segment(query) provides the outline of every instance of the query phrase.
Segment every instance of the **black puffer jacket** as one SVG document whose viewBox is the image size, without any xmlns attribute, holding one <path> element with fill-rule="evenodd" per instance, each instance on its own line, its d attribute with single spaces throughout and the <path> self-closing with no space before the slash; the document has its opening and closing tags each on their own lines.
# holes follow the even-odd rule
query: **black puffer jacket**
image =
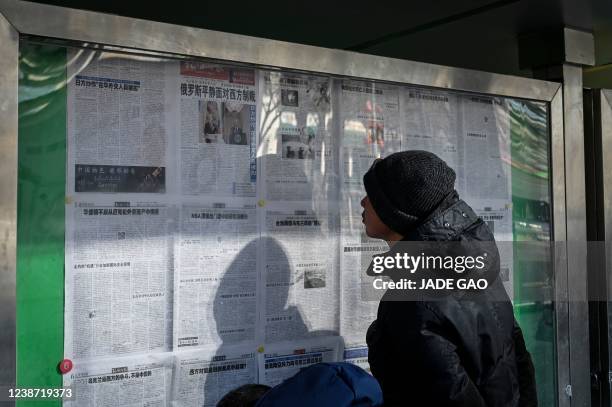
<svg viewBox="0 0 612 407">
<path fill-rule="evenodd" d="M 466 297 L 463 293 L 452 294 L 432 301 L 387 301 L 384 297 L 379 306 L 377 318 L 368 330 L 369 363 L 373 374 L 381 384 L 386 406 L 443 406 L 496 407 L 537 406 L 534 368 L 520 329 L 513 315 L 512 306 L 500 281 L 496 279 L 488 289 Z M 486 225 L 455 193 L 448 197 L 433 215 L 403 240 L 458 241 L 494 241 L 493 237 Z"/>
</svg>

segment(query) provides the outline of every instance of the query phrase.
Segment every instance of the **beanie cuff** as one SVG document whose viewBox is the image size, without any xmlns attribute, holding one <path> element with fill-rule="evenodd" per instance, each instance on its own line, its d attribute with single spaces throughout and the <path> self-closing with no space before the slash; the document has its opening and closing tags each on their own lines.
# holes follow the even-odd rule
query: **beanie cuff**
<svg viewBox="0 0 612 407">
<path fill-rule="evenodd" d="M 419 221 L 419 218 L 401 211 L 395 207 L 385 194 L 375 173 L 374 168 L 372 168 L 364 175 L 363 182 L 368 198 L 372 205 L 376 213 L 383 223 L 395 232 L 401 234 L 406 232 Z"/>
</svg>

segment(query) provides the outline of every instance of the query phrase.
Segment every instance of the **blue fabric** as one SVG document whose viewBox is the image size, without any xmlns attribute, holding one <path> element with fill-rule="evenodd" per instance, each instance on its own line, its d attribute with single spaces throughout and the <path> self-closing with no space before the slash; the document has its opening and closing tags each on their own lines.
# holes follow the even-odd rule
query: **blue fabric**
<svg viewBox="0 0 612 407">
<path fill-rule="evenodd" d="M 339 362 L 335 363 L 319 363 L 303 369 L 295 375 L 268 391 L 258 402 L 255 407 L 287 406 L 300 407 L 315 406 L 319 407 L 370 406 L 382 406 L 383 402 L 381 389 L 376 379 L 359 367 L 348 363 Z"/>
</svg>

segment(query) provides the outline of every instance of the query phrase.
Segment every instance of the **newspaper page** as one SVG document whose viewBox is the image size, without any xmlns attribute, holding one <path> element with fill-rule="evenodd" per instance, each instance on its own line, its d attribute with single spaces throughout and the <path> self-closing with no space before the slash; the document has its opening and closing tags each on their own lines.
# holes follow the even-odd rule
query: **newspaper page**
<svg viewBox="0 0 612 407">
<path fill-rule="evenodd" d="M 173 187 L 167 182 L 173 175 L 168 155 L 169 137 L 174 125 L 173 116 L 174 103 L 170 98 L 172 94 L 169 77 L 173 64 L 156 59 L 109 53 L 101 53 L 87 63 L 68 63 L 67 109 L 68 155 L 67 178 L 67 193 L 152 193 L 161 194 Z M 77 60 L 85 55 L 80 51 L 69 51 L 69 59 Z"/>
<path fill-rule="evenodd" d="M 322 203 L 331 199 L 337 201 L 337 169 L 335 145 L 336 138 L 332 137 L 331 78 L 265 71 L 260 71 L 261 96 L 260 127 L 260 144 L 258 155 L 262 163 L 263 187 L 262 197 L 267 200 L 288 201 L 317 201 Z"/>
<path fill-rule="evenodd" d="M 274 387 L 300 371 L 300 369 L 322 362 L 336 362 L 341 360 L 343 348 L 341 337 L 327 337 L 303 341 L 296 341 L 276 344 L 267 346 L 263 353 L 258 353 L 258 361 L 259 383 Z"/>
<path fill-rule="evenodd" d="M 181 194 L 186 195 L 194 195 L 211 194 L 230 197 L 254 197 L 256 193 L 256 181 L 257 169 L 256 160 L 257 138 L 257 102 L 259 98 L 256 73 L 254 69 L 217 65 L 201 62 L 185 61 L 180 63 L 180 98 L 178 107 L 180 143 L 180 174 Z"/>
<path fill-rule="evenodd" d="M 478 216 L 486 223 L 489 229 L 494 235 L 500 255 L 500 277 L 509 296 L 512 300 L 514 294 L 513 287 L 513 281 L 514 277 L 513 272 L 513 229 L 512 202 L 507 200 L 476 200 L 473 208 Z"/>
<path fill-rule="evenodd" d="M 136 357 L 105 359 L 76 364 L 73 370 L 63 378 L 65 386 L 72 386 L 75 396 L 73 400 L 64 401 L 63 405 L 67 407 L 163 407 L 169 405 L 172 380 L 172 356 L 168 354 L 157 354 Z"/>
<path fill-rule="evenodd" d="M 261 243 L 262 257 L 265 266 L 261 275 L 263 288 L 261 321 L 264 343 L 297 339 L 315 336 L 338 335 L 338 253 L 337 213 L 315 213 L 296 204 L 293 208 L 283 204 L 268 203 L 265 208 L 262 222 L 265 226 Z"/>
<path fill-rule="evenodd" d="M 349 363 L 353 364 L 363 369 L 367 372 L 371 374 L 370 366 L 368 360 L 368 349 L 367 345 L 363 345 L 365 346 L 360 346 L 348 348 L 345 348 L 343 355 L 343 361 Z"/>
<path fill-rule="evenodd" d="M 182 352 L 176 354 L 175 364 L 174 385 L 172 400 L 172 407 L 214 407 L 224 395 L 242 385 L 257 383 L 257 360 L 255 356 L 254 348 L 234 347 L 212 352 L 203 350 Z"/>
<path fill-rule="evenodd" d="M 175 349 L 183 349 L 255 340 L 257 315 L 258 235 L 256 209 L 251 200 L 234 199 L 204 203 L 184 203 L 181 208 L 179 227 L 180 233 L 175 246 L 175 266 L 176 270 L 175 287 L 174 339 Z"/>
<path fill-rule="evenodd" d="M 362 190 L 362 177 L 370 167 L 374 159 L 386 156 L 400 149 L 400 132 L 399 87 L 380 83 L 349 80 L 344 80 L 339 83 L 339 107 L 341 143 L 341 162 L 342 186 L 343 190 Z"/>
<path fill-rule="evenodd" d="M 509 120 L 506 105 L 502 99 L 480 95 L 469 95 L 433 89 L 408 88 L 404 90 L 402 107 L 404 128 L 402 143 L 402 150 L 419 149 L 433 152 L 446 161 L 449 166 L 455 170 L 457 176 L 456 187 L 461 197 L 485 220 L 499 242 L 509 242 L 513 241 L 512 230 L 511 169 Z M 502 263 L 500 272 L 506 288 L 512 294 L 512 248 L 510 244 L 502 243 L 499 248 Z"/>
<path fill-rule="evenodd" d="M 402 95 L 402 121 L 403 127 L 401 143 L 401 150 L 424 150 L 434 153 L 444 160 L 457 174 L 457 188 L 460 194 L 463 192 L 463 157 L 461 153 L 463 149 L 461 126 L 460 103 L 459 96 L 455 93 L 435 89 L 417 88 L 403 88 Z"/>
<path fill-rule="evenodd" d="M 167 351 L 171 349 L 172 315 L 172 286 L 173 274 L 172 243 L 175 225 L 175 209 L 162 204 L 107 200 L 106 204 L 99 201 L 95 202 L 78 201 L 67 207 L 65 290 L 65 356 L 72 359 L 86 359 L 131 353 Z"/>
<path fill-rule="evenodd" d="M 377 302 L 362 300 L 362 287 L 371 283 L 371 278 L 366 276 L 365 272 L 371 260 L 372 255 L 389 249 L 384 243 L 366 236 L 361 214 L 363 210 L 361 200 L 366 195 L 363 186 L 363 176 L 369 169 L 375 159 L 384 157 L 400 150 L 401 140 L 400 87 L 392 85 L 360 81 L 345 80 L 340 83 L 338 90 L 339 94 L 341 147 L 341 201 L 340 284 L 340 331 L 348 346 L 356 345 L 365 343 L 365 334 L 370 323 L 376 318 Z"/>
<path fill-rule="evenodd" d="M 344 199 L 342 203 L 343 213 L 341 220 L 341 242 L 340 253 L 341 269 L 340 282 L 341 286 L 340 293 L 341 304 L 340 309 L 340 331 L 348 347 L 365 343 L 366 332 L 369 326 L 376 318 L 378 306 L 378 301 L 367 300 L 362 296 L 362 292 L 371 287 L 374 277 L 366 275 L 366 271 L 371 261 L 373 255 L 385 252 L 389 249 L 386 243 L 378 239 L 369 238 L 366 234 L 364 225 L 362 221 L 362 213 L 363 209 L 360 204 L 361 200 L 365 196 L 365 192 L 354 191 L 350 193 L 344 193 Z"/>
<path fill-rule="evenodd" d="M 378 302 L 365 297 L 362 293 L 370 288 L 375 277 L 366 275 L 366 272 L 373 255 L 385 252 L 389 249 L 387 244 L 380 240 L 370 238 L 366 235 L 363 225 L 359 234 L 352 233 L 348 226 L 347 216 L 342 216 L 341 254 L 341 286 L 340 297 L 341 301 L 340 312 L 340 332 L 345 341 L 347 347 L 360 345 L 365 343 L 367 329 L 377 316 Z"/>
<path fill-rule="evenodd" d="M 487 224 L 496 239 L 500 255 L 500 277 L 510 297 L 513 298 L 513 248 L 511 243 L 513 239 L 512 198 L 512 179 L 510 125 L 507 104 L 503 99 L 484 95 L 460 95 L 462 117 L 463 155 L 464 168 L 462 173 L 464 189 L 463 198 Z"/>
<path fill-rule="evenodd" d="M 511 200 L 511 165 L 509 120 L 506 105 L 501 98 L 479 95 L 461 95 L 460 100 L 462 115 L 463 143 L 463 178 L 465 195 L 471 199 L 488 199 Z"/>
<path fill-rule="evenodd" d="M 402 93 L 402 118 L 403 128 L 401 144 L 402 150 L 424 150 L 432 152 L 444 160 L 457 174 L 456 188 L 462 197 L 469 199 L 497 199 L 508 200 L 510 196 L 511 177 L 510 164 L 510 142 L 509 121 L 506 105 L 501 98 L 479 95 L 469 95 L 441 90 L 420 88 L 405 88 Z"/>
</svg>

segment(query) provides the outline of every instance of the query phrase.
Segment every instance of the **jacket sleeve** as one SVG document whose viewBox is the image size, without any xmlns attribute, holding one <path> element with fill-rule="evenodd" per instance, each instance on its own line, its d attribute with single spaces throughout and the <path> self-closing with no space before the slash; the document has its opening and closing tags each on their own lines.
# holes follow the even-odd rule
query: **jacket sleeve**
<svg viewBox="0 0 612 407">
<path fill-rule="evenodd" d="M 518 372 L 520 396 L 519 407 L 537 407 L 538 403 L 537 396 L 535 376 L 535 369 L 529 352 L 527 351 L 522 331 L 515 318 L 514 322 L 513 333 L 513 337 L 515 349 L 516 361 Z"/>
<path fill-rule="evenodd" d="M 418 384 L 422 399 L 427 401 L 432 405 L 482 407 L 487 406 L 476 386 L 472 381 L 463 367 L 455 344 L 445 335 L 439 319 L 435 313 L 426 307 L 420 307 L 413 318 L 418 319 L 406 325 L 396 325 L 402 322 L 391 319 L 386 323 L 394 325 L 398 335 L 392 335 L 393 354 L 398 355 L 397 363 L 405 369 L 414 369 L 420 378 Z M 398 326 L 412 326 L 414 329 L 397 329 Z M 404 324 L 406 323 L 405 318 L 400 318 Z M 402 384 L 395 381 L 396 385 Z M 387 327 L 393 329 L 393 325 Z"/>
</svg>

